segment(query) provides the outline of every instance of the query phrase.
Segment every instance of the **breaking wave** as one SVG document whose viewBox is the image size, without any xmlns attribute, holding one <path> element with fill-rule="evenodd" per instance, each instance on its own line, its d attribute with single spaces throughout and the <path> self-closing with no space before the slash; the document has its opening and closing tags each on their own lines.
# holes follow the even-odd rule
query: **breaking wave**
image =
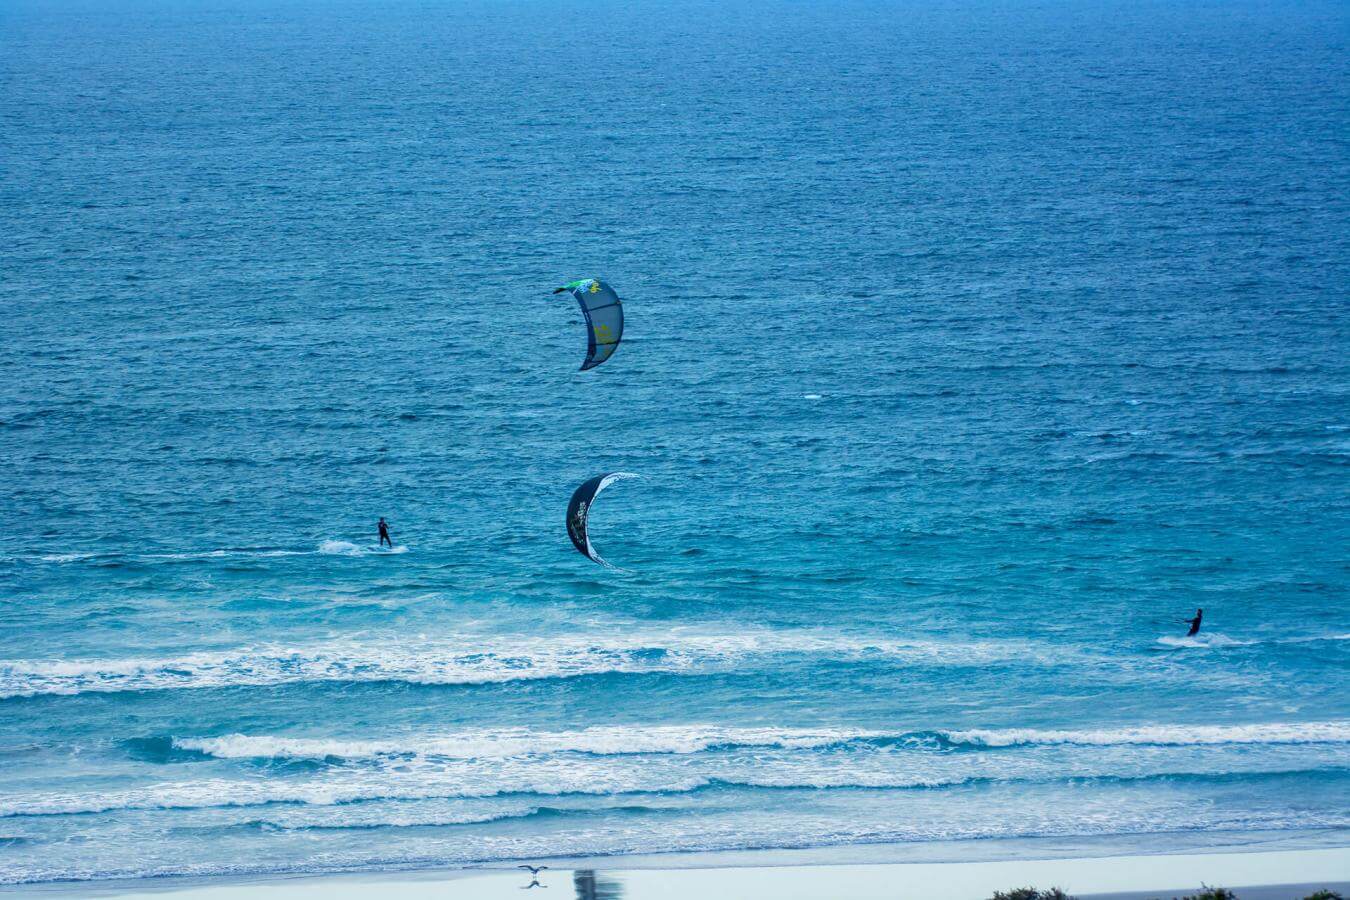
<svg viewBox="0 0 1350 900">
<path fill-rule="evenodd" d="M 902 664 L 968 667 L 1009 660 L 1055 663 L 1073 651 L 1036 655 L 1025 642 L 947 642 L 876 640 L 821 631 L 745 631 L 731 635 L 673 631 L 649 635 L 580 635 L 571 637 L 454 635 L 430 641 L 342 642 L 296 647 L 270 644 L 161 657 L 79 660 L 0 660 L 0 699 L 35 695 L 272 685 L 306 682 L 403 682 L 432 685 L 477 684 L 614 674 L 712 672 L 775 655 L 800 654 L 831 658 L 885 658 Z"/>
<path fill-rule="evenodd" d="M 918 750 L 983 749 L 1023 746 L 1083 745 L 1096 747 L 1146 745 L 1185 747 L 1230 744 L 1268 744 L 1350 743 L 1350 721 L 1221 725 L 1155 725 L 1076 731 L 1022 729 L 881 731 L 840 728 L 736 728 L 702 724 L 666 726 L 596 726 L 572 732 L 538 732 L 523 728 L 415 734 L 381 740 L 353 740 L 234 734 L 213 737 L 173 737 L 172 747 L 223 759 L 263 759 L 356 760 L 419 757 L 450 759 L 506 758 L 561 753 L 581 753 L 593 755 L 692 754 L 709 751 L 763 748 L 801 750 L 841 747 L 900 747 Z"/>
<path fill-rule="evenodd" d="M 845 729 L 750 729 L 695 725 L 691 726 L 635 726 L 593 727 L 574 732 L 533 732 L 525 728 L 438 734 L 411 735 L 397 740 L 354 741 L 231 734 L 212 738 L 173 738 L 173 747 L 227 759 L 273 758 L 351 760 L 408 757 L 433 757 L 451 759 L 496 758 L 570 752 L 598 755 L 691 754 L 719 748 L 755 748 L 806 749 L 846 744 L 861 739 L 885 737 L 882 733 Z"/>
<path fill-rule="evenodd" d="M 1350 721 L 1272 723 L 1218 726 L 1200 725 L 1155 725 L 1079 731 L 1022 729 L 950 731 L 941 733 L 953 743 L 988 748 L 1035 745 L 1073 744 L 1095 746 L 1137 745 L 1200 746 L 1227 744 L 1350 743 Z"/>
<path fill-rule="evenodd" d="M 624 795 L 684 795 L 708 789 L 887 790 L 938 789 L 964 785 L 1000 783 L 1055 783 L 1087 779 L 1109 782 L 1188 778 L 1210 781 L 1298 773 L 1342 773 L 1350 769 L 1350 749 L 1340 745 L 1335 751 L 1271 745 L 1258 755 L 1241 748 L 1201 753 L 1193 746 L 1162 753 L 1141 753 L 1127 747 L 1097 748 L 1088 753 L 1063 747 L 1016 753 L 913 752 L 891 748 L 842 760 L 838 754 L 811 749 L 749 750 L 724 754 L 605 756 L 548 755 L 478 759 L 436 759 L 321 768 L 297 777 L 258 779 L 255 773 L 214 771 L 213 777 L 151 783 L 115 790 L 43 790 L 0 797 L 0 818 L 53 816 L 141 810 L 253 807 L 286 804 L 309 807 L 333 807 L 375 801 L 470 800 L 573 796 L 613 798 Z"/>
</svg>

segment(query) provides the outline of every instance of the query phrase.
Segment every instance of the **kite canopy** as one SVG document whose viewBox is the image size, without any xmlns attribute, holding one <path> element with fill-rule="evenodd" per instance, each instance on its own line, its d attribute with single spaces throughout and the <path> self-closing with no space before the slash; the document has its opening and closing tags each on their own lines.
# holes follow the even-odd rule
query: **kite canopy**
<svg viewBox="0 0 1350 900">
<path fill-rule="evenodd" d="M 577 550 L 593 561 L 611 568 L 610 564 L 603 560 L 595 550 L 589 539 L 587 528 L 588 512 L 594 500 L 607 486 L 620 479 L 638 477 L 634 474 L 620 472 L 600 475 L 586 481 L 574 491 L 567 509 L 566 524 L 569 537 Z"/>
<path fill-rule="evenodd" d="M 622 337 L 624 316 L 622 304 L 616 292 L 606 283 L 598 279 L 581 279 L 555 289 L 554 293 L 570 292 L 577 300 L 585 317 L 588 331 L 588 354 L 580 370 L 584 371 L 596 367 L 613 355 Z"/>
</svg>

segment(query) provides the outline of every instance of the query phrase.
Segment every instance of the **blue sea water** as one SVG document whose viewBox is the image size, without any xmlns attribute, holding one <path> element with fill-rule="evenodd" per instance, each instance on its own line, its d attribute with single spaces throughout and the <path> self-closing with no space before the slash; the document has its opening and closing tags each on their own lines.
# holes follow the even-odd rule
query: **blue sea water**
<svg viewBox="0 0 1350 900">
<path fill-rule="evenodd" d="M 1182 2 L 427 0 L 67 0 L 0 4 L 0 772 L 0 882 L 486 864 L 544 857 L 1053 837 L 1063 846 L 1117 837 L 1143 849 L 1294 838 L 1343 844 L 1350 838 L 1350 14 L 1343 2 Z M 625 296 L 629 330 L 615 358 L 586 374 L 580 314 L 556 284 L 601 274 Z M 626 574 L 593 566 L 569 546 L 562 515 L 575 484 L 617 469 L 643 475 L 610 487 L 592 512 L 592 540 Z M 375 547 L 376 517 L 388 517 L 398 549 Z M 1199 638 L 1181 638 L 1196 606 L 1206 610 Z"/>
</svg>

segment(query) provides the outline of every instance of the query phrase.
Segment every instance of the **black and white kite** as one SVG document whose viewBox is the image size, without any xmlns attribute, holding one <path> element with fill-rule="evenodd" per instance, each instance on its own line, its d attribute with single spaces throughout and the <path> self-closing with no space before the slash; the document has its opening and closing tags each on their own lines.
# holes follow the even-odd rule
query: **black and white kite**
<svg viewBox="0 0 1350 900">
<path fill-rule="evenodd" d="M 591 560 L 607 567 L 615 568 L 601 558 L 588 537 L 587 524 L 589 510 L 596 497 L 609 485 L 621 479 L 639 477 L 632 473 L 619 472 L 600 475 L 586 481 L 574 491 L 567 509 L 566 524 L 569 537 L 577 550 Z"/>
</svg>

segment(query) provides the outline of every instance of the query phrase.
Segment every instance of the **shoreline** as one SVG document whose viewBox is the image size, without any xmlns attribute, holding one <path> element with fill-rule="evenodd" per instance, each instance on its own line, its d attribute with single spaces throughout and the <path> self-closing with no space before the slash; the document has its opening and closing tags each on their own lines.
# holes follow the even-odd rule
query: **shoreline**
<svg viewBox="0 0 1350 900">
<path fill-rule="evenodd" d="M 665 900 L 697 896 L 704 900 L 887 900 L 920 897 L 929 900 L 986 900 L 996 891 L 1025 887 L 1059 887 L 1084 900 L 1169 900 L 1207 885 L 1237 890 L 1239 900 L 1300 900 L 1320 888 L 1350 893 L 1350 841 L 1339 846 L 1296 849 L 1194 849 L 1173 853 L 1129 853 L 1092 856 L 1030 856 L 1026 846 L 1003 846 L 1003 858 L 951 859 L 944 861 L 849 861 L 840 848 L 656 856 L 615 857 L 591 860 L 551 860 L 537 887 L 554 889 L 553 897 L 592 900 Z M 530 886 L 530 876 L 511 862 L 475 868 L 316 874 L 212 876 L 175 876 L 99 882 L 54 882 L 0 886 L 0 896 L 62 898 L 77 896 L 129 900 L 348 900 L 375 895 L 391 900 L 503 900 Z"/>
</svg>

